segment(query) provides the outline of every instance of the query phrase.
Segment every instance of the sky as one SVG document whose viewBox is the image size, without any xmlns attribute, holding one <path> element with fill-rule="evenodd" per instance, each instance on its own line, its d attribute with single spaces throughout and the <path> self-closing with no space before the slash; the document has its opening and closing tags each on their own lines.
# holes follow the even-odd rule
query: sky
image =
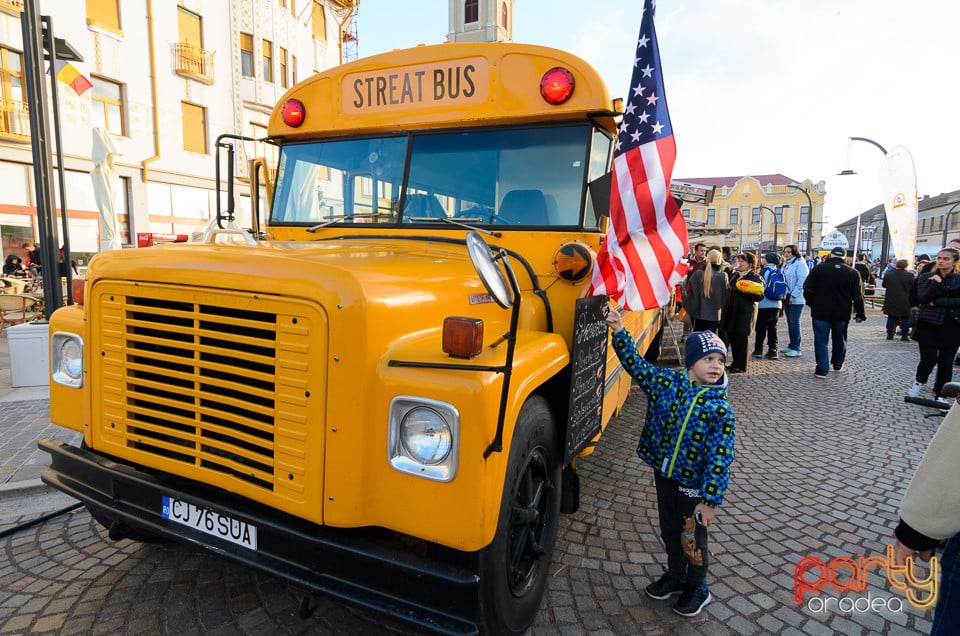
<svg viewBox="0 0 960 636">
<path fill-rule="evenodd" d="M 883 201 L 877 175 L 884 155 L 872 143 L 848 141 L 851 136 L 872 139 L 888 150 L 902 144 L 914 159 L 920 198 L 960 189 L 960 80 L 960 1 L 943 0 L 659 0 L 655 22 L 667 99 L 677 147 L 673 179 L 781 173 L 797 181 L 826 181 L 826 230 Z M 515 0 L 513 41 L 561 48 L 582 57 L 599 71 L 613 97 L 626 95 L 641 19 L 641 0 Z M 362 57 L 398 48 L 443 42 L 449 30 L 447 0 L 360 0 L 358 15 L 358 55 Z M 858 172 L 853 176 L 836 176 L 844 168 Z"/>
</svg>

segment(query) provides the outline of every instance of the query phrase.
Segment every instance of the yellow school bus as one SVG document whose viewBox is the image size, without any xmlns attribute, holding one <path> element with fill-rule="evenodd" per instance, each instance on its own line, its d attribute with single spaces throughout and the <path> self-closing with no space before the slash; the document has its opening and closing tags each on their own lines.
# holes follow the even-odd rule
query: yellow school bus
<svg viewBox="0 0 960 636">
<path fill-rule="evenodd" d="M 630 384 L 610 352 L 600 304 L 583 298 L 605 230 L 612 148 L 619 116 L 597 72 L 572 54 L 539 46 L 482 43 L 429 46 L 368 57 L 313 76 L 288 90 L 271 115 L 267 140 L 278 159 L 251 165 L 254 221 L 248 229 L 233 224 L 230 205 L 199 241 L 98 254 L 89 264 L 83 305 L 61 308 L 51 317 L 51 419 L 84 435 L 82 447 L 42 440 L 53 461 L 42 479 L 82 501 L 113 538 L 172 539 L 202 546 L 303 586 L 428 629 L 450 633 L 521 633 L 532 623 L 541 602 L 560 514 L 577 508 L 576 459 L 587 453 L 626 398 Z M 656 310 L 625 316 L 642 352 L 656 339 L 663 319 Z"/>
</svg>

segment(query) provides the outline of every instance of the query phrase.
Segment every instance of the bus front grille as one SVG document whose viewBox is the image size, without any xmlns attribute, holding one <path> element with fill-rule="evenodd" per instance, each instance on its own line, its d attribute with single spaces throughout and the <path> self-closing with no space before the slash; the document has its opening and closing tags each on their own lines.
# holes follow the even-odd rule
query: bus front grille
<svg viewBox="0 0 960 636">
<path fill-rule="evenodd" d="M 280 298 L 142 284 L 118 283 L 103 286 L 124 293 L 97 293 L 95 314 L 101 326 L 95 337 L 92 368 L 97 372 L 100 408 L 95 397 L 93 409 L 101 448 L 124 458 L 180 475 L 233 490 L 255 489 L 265 493 L 283 487 L 285 498 L 302 491 L 308 466 L 308 407 L 310 399 L 310 324 L 320 319 L 314 309 L 304 303 Z"/>
</svg>

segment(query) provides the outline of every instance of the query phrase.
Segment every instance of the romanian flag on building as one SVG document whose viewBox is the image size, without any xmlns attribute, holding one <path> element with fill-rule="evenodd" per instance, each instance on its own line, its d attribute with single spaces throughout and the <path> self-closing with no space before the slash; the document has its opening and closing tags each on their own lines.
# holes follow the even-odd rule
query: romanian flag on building
<svg viewBox="0 0 960 636">
<path fill-rule="evenodd" d="M 654 0 L 645 0 L 631 84 L 615 146 L 609 221 L 606 237 L 599 253 L 588 294 L 610 296 L 627 310 L 655 309 L 669 303 L 672 288 L 686 271 L 687 263 L 683 259 L 688 249 L 686 222 L 670 192 L 670 185 L 676 153 L 676 148 L 666 102 L 654 22 Z"/>
<path fill-rule="evenodd" d="M 78 96 L 82 94 L 93 86 L 91 82 L 78 69 L 68 62 L 58 60 L 56 64 L 57 71 L 56 76 L 57 80 L 70 86 Z"/>
</svg>

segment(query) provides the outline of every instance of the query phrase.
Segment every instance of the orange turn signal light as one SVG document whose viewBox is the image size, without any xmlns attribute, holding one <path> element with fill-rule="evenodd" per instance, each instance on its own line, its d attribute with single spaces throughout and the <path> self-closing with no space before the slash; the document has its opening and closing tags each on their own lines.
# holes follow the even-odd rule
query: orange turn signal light
<svg viewBox="0 0 960 636">
<path fill-rule="evenodd" d="M 448 317 L 444 319 L 442 335 L 442 344 L 443 352 L 452 357 L 463 358 L 474 358 L 482 352 L 483 344 L 483 321 L 479 319 L 466 317 Z"/>
</svg>

